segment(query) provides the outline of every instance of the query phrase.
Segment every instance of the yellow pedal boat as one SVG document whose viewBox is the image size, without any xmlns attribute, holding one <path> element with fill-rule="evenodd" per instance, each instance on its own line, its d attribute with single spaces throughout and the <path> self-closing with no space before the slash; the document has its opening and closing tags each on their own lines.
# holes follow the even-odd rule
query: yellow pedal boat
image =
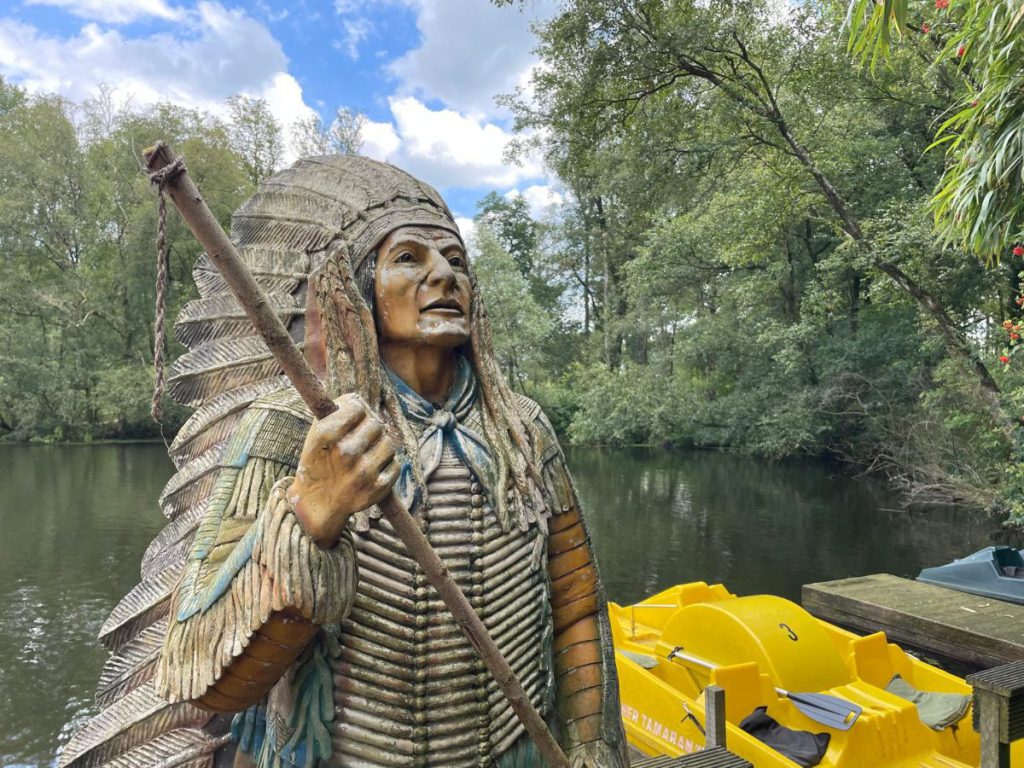
<svg viewBox="0 0 1024 768">
<path fill-rule="evenodd" d="M 909 656 L 881 633 L 860 637 L 816 619 L 793 602 L 767 595 L 736 597 L 720 585 L 694 583 L 673 587 L 632 606 L 609 605 L 622 705 L 622 716 L 629 743 L 647 756 L 676 756 L 704 749 L 704 687 L 714 683 L 726 691 L 727 748 L 760 768 L 792 768 L 813 763 L 795 762 L 739 726 L 759 708 L 787 730 L 828 735 L 826 748 L 817 765 L 826 768 L 956 768 L 979 765 L 979 736 L 972 728 L 969 700 L 935 694 L 970 695 L 971 689 L 963 680 Z M 839 706 L 817 711 L 793 692 L 805 692 Z M 920 706 L 893 692 L 895 686 L 926 694 Z M 1024 741 L 1012 747 L 1013 765 L 1024 766 Z M 947 714 L 937 723 L 935 704 Z"/>
</svg>

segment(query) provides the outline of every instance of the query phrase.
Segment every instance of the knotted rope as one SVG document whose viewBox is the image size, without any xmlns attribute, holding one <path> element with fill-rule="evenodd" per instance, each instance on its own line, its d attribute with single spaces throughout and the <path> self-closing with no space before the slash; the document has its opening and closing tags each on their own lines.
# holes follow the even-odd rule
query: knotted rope
<svg viewBox="0 0 1024 768">
<path fill-rule="evenodd" d="M 187 170 L 183 158 L 177 157 L 174 161 L 158 171 L 149 174 L 150 182 L 158 187 L 158 212 L 156 238 L 157 261 L 156 266 L 156 287 L 154 337 L 154 359 L 155 381 L 150 413 L 153 419 L 159 423 L 162 417 L 162 402 L 165 380 L 164 367 L 166 296 L 169 282 L 166 243 L 166 209 L 164 189 L 167 182 Z"/>
</svg>

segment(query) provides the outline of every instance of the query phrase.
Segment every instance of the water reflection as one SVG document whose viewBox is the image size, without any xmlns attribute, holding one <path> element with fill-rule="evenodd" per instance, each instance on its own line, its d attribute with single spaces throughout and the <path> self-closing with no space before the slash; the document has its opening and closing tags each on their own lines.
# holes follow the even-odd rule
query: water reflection
<svg viewBox="0 0 1024 768">
<path fill-rule="evenodd" d="M 898 510 L 898 499 L 882 484 L 855 479 L 819 465 L 770 464 L 730 455 L 711 453 L 684 454 L 642 449 L 609 451 L 569 449 L 568 458 L 589 517 L 610 599 L 629 603 L 676 583 L 697 580 L 725 583 L 732 591 L 743 594 L 767 592 L 799 601 L 801 584 L 881 571 L 914 577 L 922 566 L 944 561 L 989 544 L 1000 534 L 998 526 L 985 516 L 950 510 L 911 513 Z"/>
<path fill-rule="evenodd" d="M 66 722 L 83 718 L 91 711 L 93 691 L 106 654 L 95 639 L 109 611 L 138 579 L 140 555 L 163 522 L 155 501 L 172 470 L 163 445 L 86 447 L 0 446 L 0 462 L 5 470 L 0 478 L 0 724 L 0 765 L 51 765 L 56 745 L 71 737 L 61 730 Z"/>
<path fill-rule="evenodd" d="M 590 519 L 610 598 L 625 603 L 675 583 L 692 580 L 723 581 L 736 593 L 770 592 L 798 599 L 801 583 L 877 571 L 914 575 L 923 564 L 939 562 L 988 543 L 994 527 L 985 520 L 954 512 L 914 515 L 889 511 L 898 503 L 882 486 L 851 480 L 816 466 L 771 465 L 726 455 L 668 453 L 644 450 L 572 450 L 568 456 Z M 138 580 L 140 555 L 163 523 L 155 502 L 172 470 L 162 446 L 0 447 L 0 609 L 0 766 L 52 765 L 56 746 L 65 743 L 73 730 L 64 723 L 81 720 L 92 711 L 92 695 L 106 654 L 95 638 L 109 611 Z"/>
</svg>

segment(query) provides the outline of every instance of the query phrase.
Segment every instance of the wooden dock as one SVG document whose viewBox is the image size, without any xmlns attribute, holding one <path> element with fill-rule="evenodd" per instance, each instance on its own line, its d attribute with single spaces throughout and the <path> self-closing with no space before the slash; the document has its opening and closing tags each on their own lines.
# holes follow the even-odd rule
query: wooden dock
<svg viewBox="0 0 1024 768">
<path fill-rule="evenodd" d="M 750 763 L 730 753 L 723 747 L 716 747 L 680 757 L 646 757 L 633 748 L 630 748 L 630 768 L 752 768 Z"/>
<path fill-rule="evenodd" d="M 1013 661 L 1024 660 L 1024 606 L 977 596 L 888 574 L 876 574 L 834 581 L 805 585 L 802 592 L 803 607 L 818 618 L 865 633 L 884 631 L 890 641 L 922 650 L 981 669 Z"/>
</svg>

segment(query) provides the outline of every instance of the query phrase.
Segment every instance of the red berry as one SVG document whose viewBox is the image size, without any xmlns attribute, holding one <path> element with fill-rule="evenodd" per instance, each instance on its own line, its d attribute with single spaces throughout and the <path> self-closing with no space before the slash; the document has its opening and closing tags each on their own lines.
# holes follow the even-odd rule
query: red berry
<svg viewBox="0 0 1024 768">
<path fill-rule="evenodd" d="M 961 45 L 957 50 L 957 57 L 963 57 L 965 54 L 966 50 L 965 46 Z"/>
<path fill-rule="evenodd" d="M 1000 357 L 999 355 L 999 361 L 1004 364 L 1010 363 L 1009 362 L 1010 358 L 1009 357 L 1005 355 L 1001 355 Z"/>
<path fill-rule="evenodd" d="M 949 0 L 935 0 L 935 7 L 940 10 L 946 9 L 949 5 Z"/>
<path fill-rule="evenodd" d="M 1019 257 L 1024 256 L 1024 246 L 1020 245 L 1016 245 L 1012 250 L 1013 255 Z"/>
<path fill-rule="evenodd" d="M 925 23 L 924 22 L 921 26 L 921 33 L 926 35 L 929 34 L 930 30 L 931 29 L 929 24 Z"/>
</svg>

